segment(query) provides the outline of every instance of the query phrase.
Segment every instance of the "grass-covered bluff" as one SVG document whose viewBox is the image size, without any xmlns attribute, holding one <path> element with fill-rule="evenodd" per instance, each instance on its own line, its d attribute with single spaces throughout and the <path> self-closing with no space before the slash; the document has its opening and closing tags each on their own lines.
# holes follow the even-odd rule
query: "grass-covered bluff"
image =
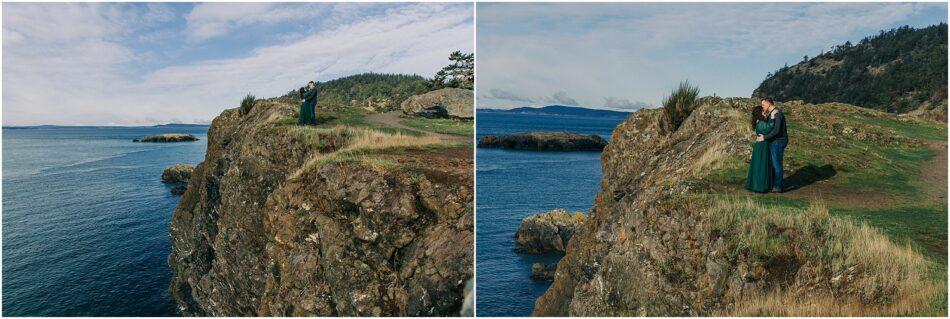
<svg viewBox="0 0 950 319">
<path fill-rule="evenodd" d="M 946 315 L 946 125 L 837 103 L 812 105 L 796 102 L 778 104 L 788 114 L 790 142 L 786 155 L 786 177 L 797 188 L 781 195 L 753 195 L 742 190 L 752 138 L 748 110 L 759 101 L 737 98 L 702 98 L 684 114 L 680 125 L 669 125 L 663 110 L 641 110 L 617 127 L 602 157 L 604 176 L 600 193 L 587 221 L 568 243 L 567 253 L 558 266 L 554 283 L 536 303 L 535 315 Z M 930 177 L 942 169 L 943 177 Z"/>
<path fill-rule="evenodd" d="M 173 272 L 170 293 L 186 315 L 223 316 L 407 316 L 458 315 L 462 307 L 465 285 L 473 274 L 473 236 L 473 160 L 471 143 L 418 129 L 396 127 L 369 119 L 377 114 L 353 107 L 318 109 L 318 126 L 295 126 L 299 100 L 278 98 L 252 101 L 243 107 L 226 110 L 213 121 L 208 133 L 208 150 L 204 161 L 197 166 L 169 226 L 173 250 L 168 260 Z"/>
</svg>

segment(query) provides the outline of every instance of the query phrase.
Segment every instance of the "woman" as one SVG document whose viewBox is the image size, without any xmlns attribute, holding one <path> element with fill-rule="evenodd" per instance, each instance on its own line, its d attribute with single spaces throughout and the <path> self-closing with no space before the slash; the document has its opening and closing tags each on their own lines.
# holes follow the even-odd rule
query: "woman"
<svg viewBox="0 0 950 319">
<path fill-rule="evenodd" d="M 744 187 L 752 192 L 765 193 L 770 191 L 773 183 L 773 175 L 769 152 L 769 141 L 756 141 L 753 146 L 752 155 L 747 179 Z M 761 106 L 756 105 L 751 112 L 751 123 L 756 135 L 763 135 L 768 133 L 772 130 L 774 123 L 764 112 L 765 111 Z"/>
<path fill-rule="evenodd" d="M 308 84 L 308 90 L 302 94 L 303 101 L 300 106 L 300 109 L 298 121 L 298 125 L 316 125 L 316 120 L 315 111 L 314 107 L 316 103 L 317 93 L 315 86 L 315 82 L 311 81 Z"/>
</svg>

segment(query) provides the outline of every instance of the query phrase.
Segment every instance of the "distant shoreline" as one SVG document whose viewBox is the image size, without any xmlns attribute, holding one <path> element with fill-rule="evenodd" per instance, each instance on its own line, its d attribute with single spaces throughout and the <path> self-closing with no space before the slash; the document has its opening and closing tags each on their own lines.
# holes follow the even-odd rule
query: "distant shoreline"
<svg viewBox="0 0 950 319">
<path fill-rule="evenodd" d="M 170 128 L 207 127 L 211 124 L 196 124 L 174 123 L 168 124 L 146 125 L 12 125 L 8 126 L 6 125 L 2 126 L 2 129 L 29 129 L 52 128 L 107 128 L 111 127 L 122 128 L 148 127 L 155 128 L 161 128 L 165 127 Z"/>
<path fill-rule="evenodd" d="M 620 111 L 570 106 L 556 105 L 550 105 L 543 107 L 521 107 L 510 109 L 476 108 L 477 112 L 497 113 L 520 114 L 544 115 L 563 116 L 601 117 L 625 118 L 633 114 L 637 110 L 629 111 Z"/>
</svg>

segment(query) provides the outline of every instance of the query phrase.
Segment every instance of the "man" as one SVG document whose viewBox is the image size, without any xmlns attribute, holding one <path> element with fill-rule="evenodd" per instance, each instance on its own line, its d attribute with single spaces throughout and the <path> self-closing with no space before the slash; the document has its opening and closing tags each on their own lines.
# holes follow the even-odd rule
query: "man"
<svg viewBox="0 0 950 319">
<path fill-rule="evenodd" d="M 310 81 L 308 84 L 312 93 L 312 98 L 309 106 L 311 115 L 312 115 L 310 124 L 315 125 L 317 124 L 317 114 L 315 109 L 318 99 L 318 93 L 314 81 Z"/>
<path fill-rule="evenodd" d="M 772 98 L 765 97 L 761 99 L 762 108 L 768 113 L 773 123 L 773 128 L 768 134 L 757 136 L 757 141 L 769 141 L 769 151 L 774 174 L 773 185 L 773 192 L 783 192 L 782 184 L 783 178 L 783 161 L 784 151 L 787 145 L 788 141 L 786 122 L 783 112 L 774 105 Z"/>
</svg>

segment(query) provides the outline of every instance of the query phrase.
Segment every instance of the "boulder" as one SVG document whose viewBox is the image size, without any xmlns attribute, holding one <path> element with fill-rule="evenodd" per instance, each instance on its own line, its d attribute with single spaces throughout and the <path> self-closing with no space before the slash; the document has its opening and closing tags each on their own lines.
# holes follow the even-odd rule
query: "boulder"
<svg viewBox="0 0 950 319">
<path fill-rule="evenodd" d="M 548 264 L 538 263 L 534 263 L 532 266 L 532 273 L 531 278 L 538 280 L 545 280 L 549 281 L 553 280 L 556 272 L 557 267 L 557 263 Z"/>
<path fill-rule="evenodd" d="M 187 184 L 191 176 L 195 166 L 189 165 L 177 164 L 167 168 L 163 172 L 161 178 L 164 183 L 170 183 Z"/>
<path fill-rule="evenodd" d="M 579 212 L 575 212 L 573 216 L 563 209 L 557 209 L 552 211 L 527 217 L 522 222 L 515 235 L 515 240 L 518 246 L 518 252 L 537 254 L 552 251 L 557 251 L 564 252 L 570 239 L 577 230 L 586 219 L 585 215 Z"/>
<path fill-rule="evenodd" d="M 401 108 L 403 113 L 411 116 L 418 116 L 430 118 L 449 118 L 472 119 L 474 116 L 474 95 L 472 90 L 453 88 L 445 88 L 410 97 L 401 103 Z"/>
<path fill-rule="evenodd" d="M 597 135 L 588 135 L 569 132 L 528 132 L 530 133 L 497 136 L 487 135 L 478 140 L 478 147 L 485 148 L 501 148 L 521 150 L 542 151 L 600 151 L 604 149 L 608 143 L 605 139 Z"/>
</svg>

